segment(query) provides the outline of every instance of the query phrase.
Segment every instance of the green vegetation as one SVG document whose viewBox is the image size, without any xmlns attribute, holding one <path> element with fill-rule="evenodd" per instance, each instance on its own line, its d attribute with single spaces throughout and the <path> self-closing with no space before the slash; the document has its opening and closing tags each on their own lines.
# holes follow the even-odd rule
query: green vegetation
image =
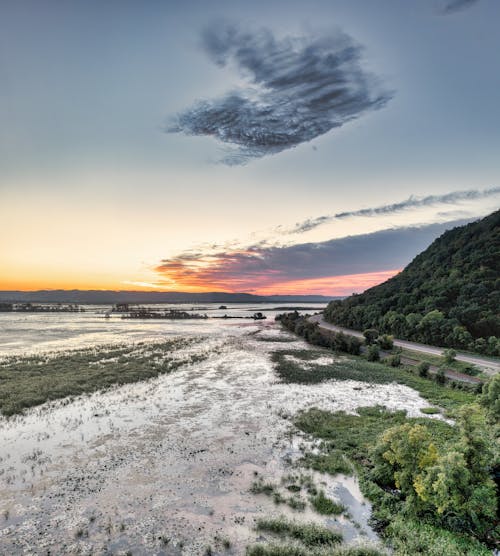
<svg viewBox="0 0 500 556">
<path fill-rule="evenodd" d="M 428 415 L 439 414 L 440 412 L 439 408 L 431 407 L 426 407 L 420 409 L 421 412 Z"/>
<path fill-rule="evenodd" d="M 424 556 L 442 556 L 446 555 L 461 556 L 491 556 L 491 550 L 475 539 L 428 524 L 422 521 L 401 516 L 396 516 L 386 528 L 385 533 L 390 540 L 396 555 L 407 556 L 419 555 Z"/>
<path fill-rule="evenodd" d="M 349 415 L 343 412 L 334 413 L 313 409 L 300 413 L 296 420 L 296 426 L 301 430 L 323 440 L 321 447 L 323 454 L 308 457 L 323 458 L 332 452 L 341 452 L 350 458 L 357 470 L 362 491 L 373 503 L 372 525 L 382 532 L 397 555 L 424 554 L 440 554 L 477 555 L 489 553 L 487 545 L 494 543 L 500 532 L 495 522 L 497 507 L 496 487 L 490 475 L 498 468 L 499 454 L 492 451 L 494 444 L 490 424 L 496 421 L 491 409 L 485 411 L 475 404 L 465 406 L 457 411 L 458 423 L 455 427 L 440 421 L 422 418 L 410 419 L 401 411 L 392 413 L 380 407 L 358 408 L 358 415 Z M 481 399 L 485 399 L 500 379 L 491 380 Z"/>
<path fill-rule="evenodd" d="M 423 377 L 427 377 L 429 373 L 430 365 L 427 361 L 423 361 L 418 364 L 417 370 L 418 369 L 419 376 Z"/>
<path fill-rule="evenodd" d="M 249 556 L 384 556 L 385 552 L 382 552 L 372 547 L 354 546 L 356 547 L 331 547 L 324 549 L 309 549 L 299 545 L 285 544 L 265 545 L 257 544 L 247 548 L 246 555 Z"/>
<path fill-rule="evenodd" d="M 263 494 L 271 497 L 276 505 L 285 504 L 294 510 L 299 511 L 303 511 L 307 504 L 298 496 L 296 495 L 289 497 L 284 496 L 279 490 L 278 485 L 272 483 L 266 482 L 260 477 L 258 480 L 254 481 L 250 489 L 251 494 Z M 301 487 L 297 485 L 297 488 L 287 488 L 292 492 L 300 492 Z"/>
<path fill-rule="evenodd" d="M 302 337 L 308 342 L 315 345 L 329 348 L 336 352 L 342 352 L 354 355 L 359 355 L 362 343 L 357 337 L 346 335 L 341 332 L 336 333 L 332 332 L 328 334 L 320 331 L 318 325 L 309 321 L 306 316 L 301 316 L 297 311 L 290 313 L 284 313 L 276 316 L 276 320 L 280 322 L 286 328 L 290 331 Z"/>
<path fill-rule="evenodd" d="M 256 530 L 275 534 L 299 541 L 307 547 L 324 546 L 328 546 L 338 544 L 342 542 L 342 535 L 338 532 L 314 523 L 304 523 L 287 520 L 286 518 L 278 518 L 276 519 L 258 519 L 256 526 Z"/>
<path fill-rule="evenodd" d="M 326 355 L 324 351 L 316 350 L 284 350 L 271 353 L 277 374 L 283 382 L 291 382 L 307 384 L 319 383 L 328 380 L 355 380 L 369 383 L 388 384 L 393 382 L 406 385 L 418 391 L 420 395 L 431 403 L 451 411 L 465 404 L 474 402 L 477 397 L 472 391 L 460 390 L 438 384 L 434 381 L 419 376 L 410 369 L 401 368 L 388 366 L 380 363 L 369 362 L 361 358 L 345 358 L 334 360 L 330 365 L 314 365 L 314 359 Z"/>
<path fill-rule="evenodd" d="M 358 295 L 354 295 L 342 301 L 332 301 L 325 311 L 325 318 L 332 323 L 359 330 L 372 329 L 401 338 L 433 345 L 441 345 L 491 355 L 500 355 L 500 317 L 498 310 L 500 303 L 500 210 L 480 221 L 450 230 L 433 242 L 431 246 L 413 260 L 401 273 L 389 280 Z"/>
<path fill-rule="evenodd" d="M 311 552 L 304 547 L 293 545 L 270 545 L 256 544 L 258 545 L 253 545 L 247 548 L 246 553 L 247 556 L 310 556 Z"/>
<path fill-rule="evenodd" d="M 116 384 L 121 385 L 157 377 L 158 375 L 171 372 L 184 364 L 197 361 L 205 356 L 193 355 L 185 360 L 171 355 L 176 351 L 186 347 L 195 340 L 175 339 L 160 343 L 113 346 L 104 346 L 100 348 L 80 350 L 68 353 L 49 356 L 35 356 L 19 358 L 9 358 L 0 363 L 0 412 L 6 416 L 21 413 L 24 409 L 38 405 L 48 401 L 106 389 Z"/>
<path fill-rule="evenodd" d="M 253 482 L 250 491 L 253 494 L 264 494 L 270 496 L 275 492 L 276 486 L 275 484 L 264 482 L 262 478 L 257 479 L 259 480 Z"/>
<path fill-rule="evenodd" d="M 379 347 L 375 344 L 370 344 L 367 349 L 367 360 L 372 362 L 379 361 L 380 359 L 380 352 Z"/>
<path fill-rule="evenodd" d="M 326 453 L 319 454 L 307 453 L 299 461 L 300 464 L 313 470 L 334 475 L 338 474 L 351 475 L 353 471 L 352 465 L 340 450 L 330 450 Z"/>
<path fill-rule="evenodd" d="M 447 361 L 444 356 L 433 355 L 414 351 L 402 347 L 400 355 L 408 358 L 422 362 L 427 362 L 431 366 L 439 367 L 445 365 L 447 370 L 448 369 L 473 376 L 479 375 L 480 371 L 475 367 L 472 364 L 457 360 Z"/>
<path fill-rule="evenodd" d="M 345 506 L 330 499 L 325 495 L 324 491 L 320 490 L 316 495 L 310 497 L 311 504 L 316 511 L 321 514 L 326 515 L 340 515 L 347 510 Z"/>
</svg>

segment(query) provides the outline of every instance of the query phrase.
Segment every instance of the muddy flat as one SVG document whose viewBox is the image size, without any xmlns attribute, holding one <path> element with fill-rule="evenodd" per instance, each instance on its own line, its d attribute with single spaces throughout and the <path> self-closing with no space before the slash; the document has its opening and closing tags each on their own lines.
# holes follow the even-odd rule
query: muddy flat
<svg viewBox="0 0 500 556">
<path fill-rule="evenodd" d="M 300 472 L 293 466 L 307 440 L 295 431 L 289 417 L 309 407 L 354 412 L 360 406 L 384 405 L 390 409 L 407 409 L 409 416 L 421 416 L 420 409 L 429 405 L 417 392 L 403 385 L 367 383 L 347 380 L 307 385 L 279 383 L 269 354 L 277 349 L 304 348 L 304 344 L 269 322 L 196 326 L 191 330 L 190 341 L 175 354 L 181 363 L 175 371 L 147 381 L 114 387 L 106 391 L 48 403 L 11 418 L 0 418 L 0 554 L 203 554 L 211 553 L 243 554 L 247 545 L 264 537 L 253 528 L 257 518 L 283 515 L 301 520 L 315 521 L 340 529 L 347 543 L 377 542 L 377 537 L 368 524 L 370 505 L 361 495 L 354 477 L 325 477 L 314 473 L 313 480 L 348 508 L 349 517 L 327 517 L 318 515 L 308 506 L 297 511 L 287 504 L 276 504 L 270 496 L 249 492 L 256 478 L 280 484 L 286 474 Z M 158 337 L 143 342 L 142 349 L 153 350 Z M 320 355 L 316 364 L 328 363 L 330 356 Z M 176 337 L 170 328 L 168 337 Z"/>
</svg>

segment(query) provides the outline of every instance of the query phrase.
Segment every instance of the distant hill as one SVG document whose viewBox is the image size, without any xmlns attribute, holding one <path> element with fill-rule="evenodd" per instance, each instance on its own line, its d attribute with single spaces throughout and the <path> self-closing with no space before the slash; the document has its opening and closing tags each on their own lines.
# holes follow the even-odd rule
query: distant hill
<svg viewBox="0 0 500 556">
<path fill-rule="evenodd" d="M 375 328 L 384 333 L 390 333 L 399 338 L 436 345 L 466 349 L 491 355 L 500 355 L 500 210 L 481 220 L 447 231 L 420 254 L 400 273 L 387 281 L 360 294 L 351 296 L 341 301 L 331 301 L 325 312 L 325 318 L 332 323 L 360 330 Z"/>
<path fill-rule="evenodd" d="M 318 295 L 288 295 L 260 296 L 244 293 L 210 292 L 206 293 L 166 292 L 114 291 L 107 290 L 42 290 L 38 291 L 0 291 L 0 302 L 58 303 L 101 304 L 130 303 L 138 303 L 142 304 L 153 303 L 276 303 L 328 303 L 333 297 Z"/>
</svg>

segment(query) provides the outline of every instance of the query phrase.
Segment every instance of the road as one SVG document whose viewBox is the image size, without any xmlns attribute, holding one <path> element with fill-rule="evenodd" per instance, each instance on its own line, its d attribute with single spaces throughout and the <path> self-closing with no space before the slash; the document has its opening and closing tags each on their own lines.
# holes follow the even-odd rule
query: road
<svg viewBox="0 0 500 556">
<path fill-rule="evenodd" d="M 457 360 L 477 366 L 486 373 L 491 375 L 500 372 L 500 362 L 479 356 L 467 354 L 458 353 L 456 357 Z M 441 356 L 445 348 L 436 347 L 403 340 L 394 339 L 394 345 L 403 348 L 432 355 Z M 363 339 L 363 334 L 358 331 L 337 326 L 325 321 L 322 315 L 313 315 L 309 320 L 313 322 L 317 322 L 321 328 L 328 330 L 339 332 L 358 337 Z"/>
</svg>

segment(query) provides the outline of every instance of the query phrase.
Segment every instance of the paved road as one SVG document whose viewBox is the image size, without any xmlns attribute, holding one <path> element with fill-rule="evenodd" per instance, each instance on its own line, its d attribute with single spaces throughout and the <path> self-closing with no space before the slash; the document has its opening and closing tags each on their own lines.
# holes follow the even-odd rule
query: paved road
<svg viewBox="0 0 500 556">
<path fill-rule="evenodd" d="M 500 362 L 483 357 L 459 353 L 456 357 L 457 360 L 472 364 L 480 368 L 485 372 L 489 374 L 494 374 L 500 372 Z M 404 340 L 394 339 L 394 345 L 411 350 L 440 356 L 445 348 L 441 348 L 412 342 Z M 340 332 L 361 338 L 364 338 L 361 332 L 337 326 L 325 321 L 322 315 L 315 315 L 309 318 L 313 322 L 317 322 L 321 328 L 334 331 Z"/>
</svg>

